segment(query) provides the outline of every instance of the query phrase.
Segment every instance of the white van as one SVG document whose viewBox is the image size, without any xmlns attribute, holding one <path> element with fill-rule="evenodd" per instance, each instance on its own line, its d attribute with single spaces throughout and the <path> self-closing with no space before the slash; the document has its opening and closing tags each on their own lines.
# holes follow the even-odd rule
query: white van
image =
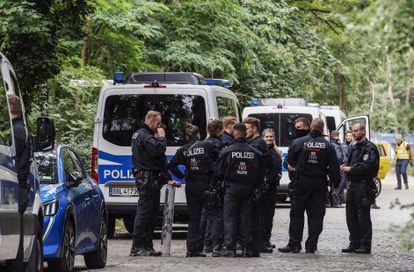
<svg viewBox="0 0 414 272">
<path fill-rule="evenodd" d="M 310 122 L 314 118 L 320 118 L 327 124 L 326 118 L 319 106 L 311 104 L 311 106 L 309 106 L 305 99 L 291 98 L 286 99 L 252 99 L 252 105 L 254 106 L 244 108 L 243 113 L 243 118 L 248 117 L 257 117 L 260 121 L 262 131 L 267 128 L 273 129 L 275 133 L 276 143 L 278 147 L 282 152 L 283 159 L 286 157 L 288 149 L 292 141 L 296 138 L 294 122 L 298 117 L 306 117 Z M 287 171 L 283 166 L 282 172 L 282 176 L 278 190 L 277 200 L 282 202 L 286 201 L 287 198 L 289 179 Z M 338 125 L 337 129 L 342 132 L 350 128 L 351 121 L 362 122 L 369 128 L 368 117 L 363 116 L 348 119 L 344 119 L 342 123 Z M 325 126 L 325 135 L 330 135 L 327 126 Z"/>
<path fill-rule="evenodd" d="M 20 98 L 20 104 L 22 111 L 21 120 L 26 127 L 26 135 L 28 136 L 23 102 L 20 91 L 18 82 L 12 66 L 5 56 L 0 53 L 0 267 L 7 266 L 7 271 L 14 271 L 16 258 L 19 246 L 20 236 L 20 228 L 21 224 L 19 210 L 19 194 L 23 193 L 18 181 L 16 165 L 17 156 L 12 117 L 10 111 L 10 105 L 8 102 L 8 95 L 15 95 Z M 32 162 L 28 180 L 30 186 L 29 197 L 27 208 L 22 216 L 23 230 L 23 246 L 25 267 L 25 271 L 43 271 L 43 249 L 42 245 L 43 223 L 43 209 L 41 205 L 40 199 L 38 178 L 36 165 Z M 38 128 L 37 139 L 38 147 L 43 146 L 42 150 L 52 149 L 54 141 L 54 128 L 51 119 L 46 117 L 37 119 Z"/>
<path fill-rule="evenodd" d="M 166 154 L 168 159 L 172 158 L 178 148 L 186 143 L 185 134 L 185 124 L 189 122 L 199 127 L 203 140 L 207 135 L 206 128 L 208 121 L 229 115 L 236 116 L 239 121 L 241 116 L 239 103 L 234 93 L 229 90 L 219 86 L 197 85 L 190 81 L 191 84 L 184 84 L 189 81 L 167 80 L 174 75 L 178 77 L 191 75 L 198 77 L 200 76 L 190 73 L 161 73 L 162 78 L 158 77 L 160 83 L 167 82 L 167 84 L 142 84 L 140 76 L 129 75 L 125 84 L 103 86 L 100 93 L 95 121 L 93 142 L 92 171 L 93 178 L 97 181 L 104 194 L 109 214 L 109 226 L 108 235 L 113 236 L 114 218 L 123 218 L 125 226 L 129 232 L 133 232 L 133 220 L 135 215 L 138 196 L 132 172 L 131 145 L 131 136 L 143 124 L 146 113 L 150 110 L 161 111 L 162 123 L 166 125 L 167 150 Z M 175 213 L 176 219 L 187 214 L 187 210 L 184 185 L 181 189 L 176 189 L 175 204 Z M 161 193 L 161 204 L 165 194 Z M 178 82 L 181 84 L 169 84 L 169 82 Z M 201 79 L 198 84 L 204 84 Z"/>
</svg>

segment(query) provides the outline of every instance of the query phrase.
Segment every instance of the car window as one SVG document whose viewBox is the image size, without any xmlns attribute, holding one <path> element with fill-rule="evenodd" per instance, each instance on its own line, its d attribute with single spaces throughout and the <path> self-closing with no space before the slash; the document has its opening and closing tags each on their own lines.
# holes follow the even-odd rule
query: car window
<svg viewBox="0 0 414 272">
<path fill-rule="evenodd" d="M 35 153 L 35 157 L 36 163 L 38 169 L 39 179 L 41 184 L 54 184 L 58 183 L 57 165 L 56 160 L 56 156 L 55 152 L 47 152 L 45 153 Z"/>
<path fill-rule="evenodd" d="M 74 166 L 77 172 L 79 172 L 83 177 L 85 181 L 86 177 L 87 179 L 86 172 L 82 163 L 77 155 L 73 152 L 69 150 L 68 153 L 69 151 L 72 160 L 74 164 Z"/>
<path fill-rule="evenodd" d="M 216 101 L 217 101 L 218 117 L 220 119 L 227 116 L 232 116 L 237 117 L 237 111 L 236 102 L 230 98 L 217 96 Z"/>
<path fill-rule="evenodd" d="M 189 122 L 199 127 L 202 140 L 206 137 L 206 125 L 207 120 L 206 115 L 206 107 L 204 97 L 196 95 L 114 95 L 107 97 L 105 104 L 103 127 L 103 138 L 108 141 L 116 145 L 123 146 L 130 146 L 132 134 L 143 125 L 144 120 L 146 113 L 150 110 L 155 110 L 160 112 L 162 116 L 162 123 L 166 125 L 166 137 L 168 146 L 180 146 L 186 143 L 185 132 L 186 123 Z"/>
<path fill-rule="evenodd" d="M 78 171 L 76 168 L 71 156 L 69 153 L 70 152 L 66 149 L 65 148 L 62 152 L 61 158 L 62 160 L 64 171 L 65 180 L 68 181 L 72 178 L 70 176 L 73 172 Z"/>
<path fill-rule="evenodd" d="M 379 152 L 381 158 L 382 157 L 386 157 L 387 155 L 385 149 L 383 145 L 377 145 L 377 148 Z"/>
</svg>

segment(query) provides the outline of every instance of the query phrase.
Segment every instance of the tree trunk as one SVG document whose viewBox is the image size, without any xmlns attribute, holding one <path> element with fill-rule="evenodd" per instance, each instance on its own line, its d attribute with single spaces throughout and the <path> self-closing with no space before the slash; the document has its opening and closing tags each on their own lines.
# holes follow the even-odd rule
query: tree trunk
<svg viewBox="0 0 414 272">
<path fill-rule="evenodd" d="M 375 101 L 375 82 L 370 81 L 372 80 L 367 79 L 367 80 L 369 84 L 369 88 L 371 92 L 371 102 L 370 109 L 370 113 L 371 115 L 374 109 Z"/>
<path fill-rule="evenodd" d="M 386 63 L 387 69 L 386 67 L 387 75 L 387 84 L 388 96 L 390 100 L 392 106 L 395 106 L 395 102 L 393 92 L 392 79 L 392 75 L 391 60 L 389 56 L 386 56 Z"/>
<path fill-rule="evenodd" d="M 408 86 L 406 88 L 406 97 L 405 104 L 408 108 L 410 104 L 410 102 L 411 88 Z"/>
<path fill-rule="evenodd" d="M 83 43 L 81 51 L 81 57 L 82 63 L 84 66 L 89 64 L 88 41 L 89 40 L 88 38 L 90 34 L 90 20 L 88 17 L 86 20 L 86 25 L 85 36 L 83 40 Z"/>
</svg>

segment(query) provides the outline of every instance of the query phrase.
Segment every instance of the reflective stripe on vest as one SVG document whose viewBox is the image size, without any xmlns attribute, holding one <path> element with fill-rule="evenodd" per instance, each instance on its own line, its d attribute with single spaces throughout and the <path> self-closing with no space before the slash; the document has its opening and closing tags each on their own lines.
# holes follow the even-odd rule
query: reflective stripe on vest
<svg viewBox="0 0 414 272">
<path fill-rule="evenodd" d="M 407 144 L 404 142 L 400 143 L 402 144 L 396 146 L 396 159 L 405 160 L 409 160 L 409 151 L 407 151 Z"/>
</svg>

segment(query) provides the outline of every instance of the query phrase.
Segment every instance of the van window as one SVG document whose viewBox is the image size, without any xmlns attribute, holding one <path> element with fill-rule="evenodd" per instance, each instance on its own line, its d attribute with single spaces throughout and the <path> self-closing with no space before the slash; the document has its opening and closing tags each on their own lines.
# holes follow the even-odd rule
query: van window
<svg viewBox="0 0 414 272">
<path fill-rule="evenodd" d="M 9 109 L 7 99 L 6 91 L 4 87 L 4 83 L 3 81 L 2 74 L 0 71 L 0 145 L 10 146 L 11 144 L 10 139 L 11 141 L 11 125 L 10 120 Z"/>
<path fill-rule="evenodd" d="M 105 104 L 103 127 L 103 138 L 108 141 L 116 145 L 123 146 L 130 146 L 132 134 L 143 125 L 146 113 L 150 110 L 155 110 L 161 112 L 162 118 L 162 123 L 166 125 L 166 132 L 167 144 L 170 146 L 180 146 L 186 143 L 185 134 L 185 124 L 189 122 L 199 127 L 202 139 L 206 138 L 206 120 L 206 107 L 204 97 L 195 95 L 114 95 L 107 97 Z"/>
<path fill-rule="evenodd" d="M 235 101 L 230 98 L 217 96 L 217 100 L 218 118 L 221 119 L 227 116 L 233 116 L 237 118 L 237 109 Z"/>
<path fill-rule="evenodd" d="M 304 117 L 312 121 L 312 115 L 308 114 L 288 113 L 264 113 L 260 114 L 250 114 L 249 116 L 258 118 L 260 121 L 261 131 L 267 128 L 270 128 L 274 130 L 276 138 L 276 144 L 279 146 L 289 146 L 295 137 L 296 139 L 295 128 L 294 123 L 296 119 L 300 117 Z"/>
<path fill-rule="evenodd" d="M 329 132 L 331 132 L 335 130 L 336 130 L 335 118 L 331 116 L 326 116 L 327 126 L 329 130 Z"/>
</svg>

